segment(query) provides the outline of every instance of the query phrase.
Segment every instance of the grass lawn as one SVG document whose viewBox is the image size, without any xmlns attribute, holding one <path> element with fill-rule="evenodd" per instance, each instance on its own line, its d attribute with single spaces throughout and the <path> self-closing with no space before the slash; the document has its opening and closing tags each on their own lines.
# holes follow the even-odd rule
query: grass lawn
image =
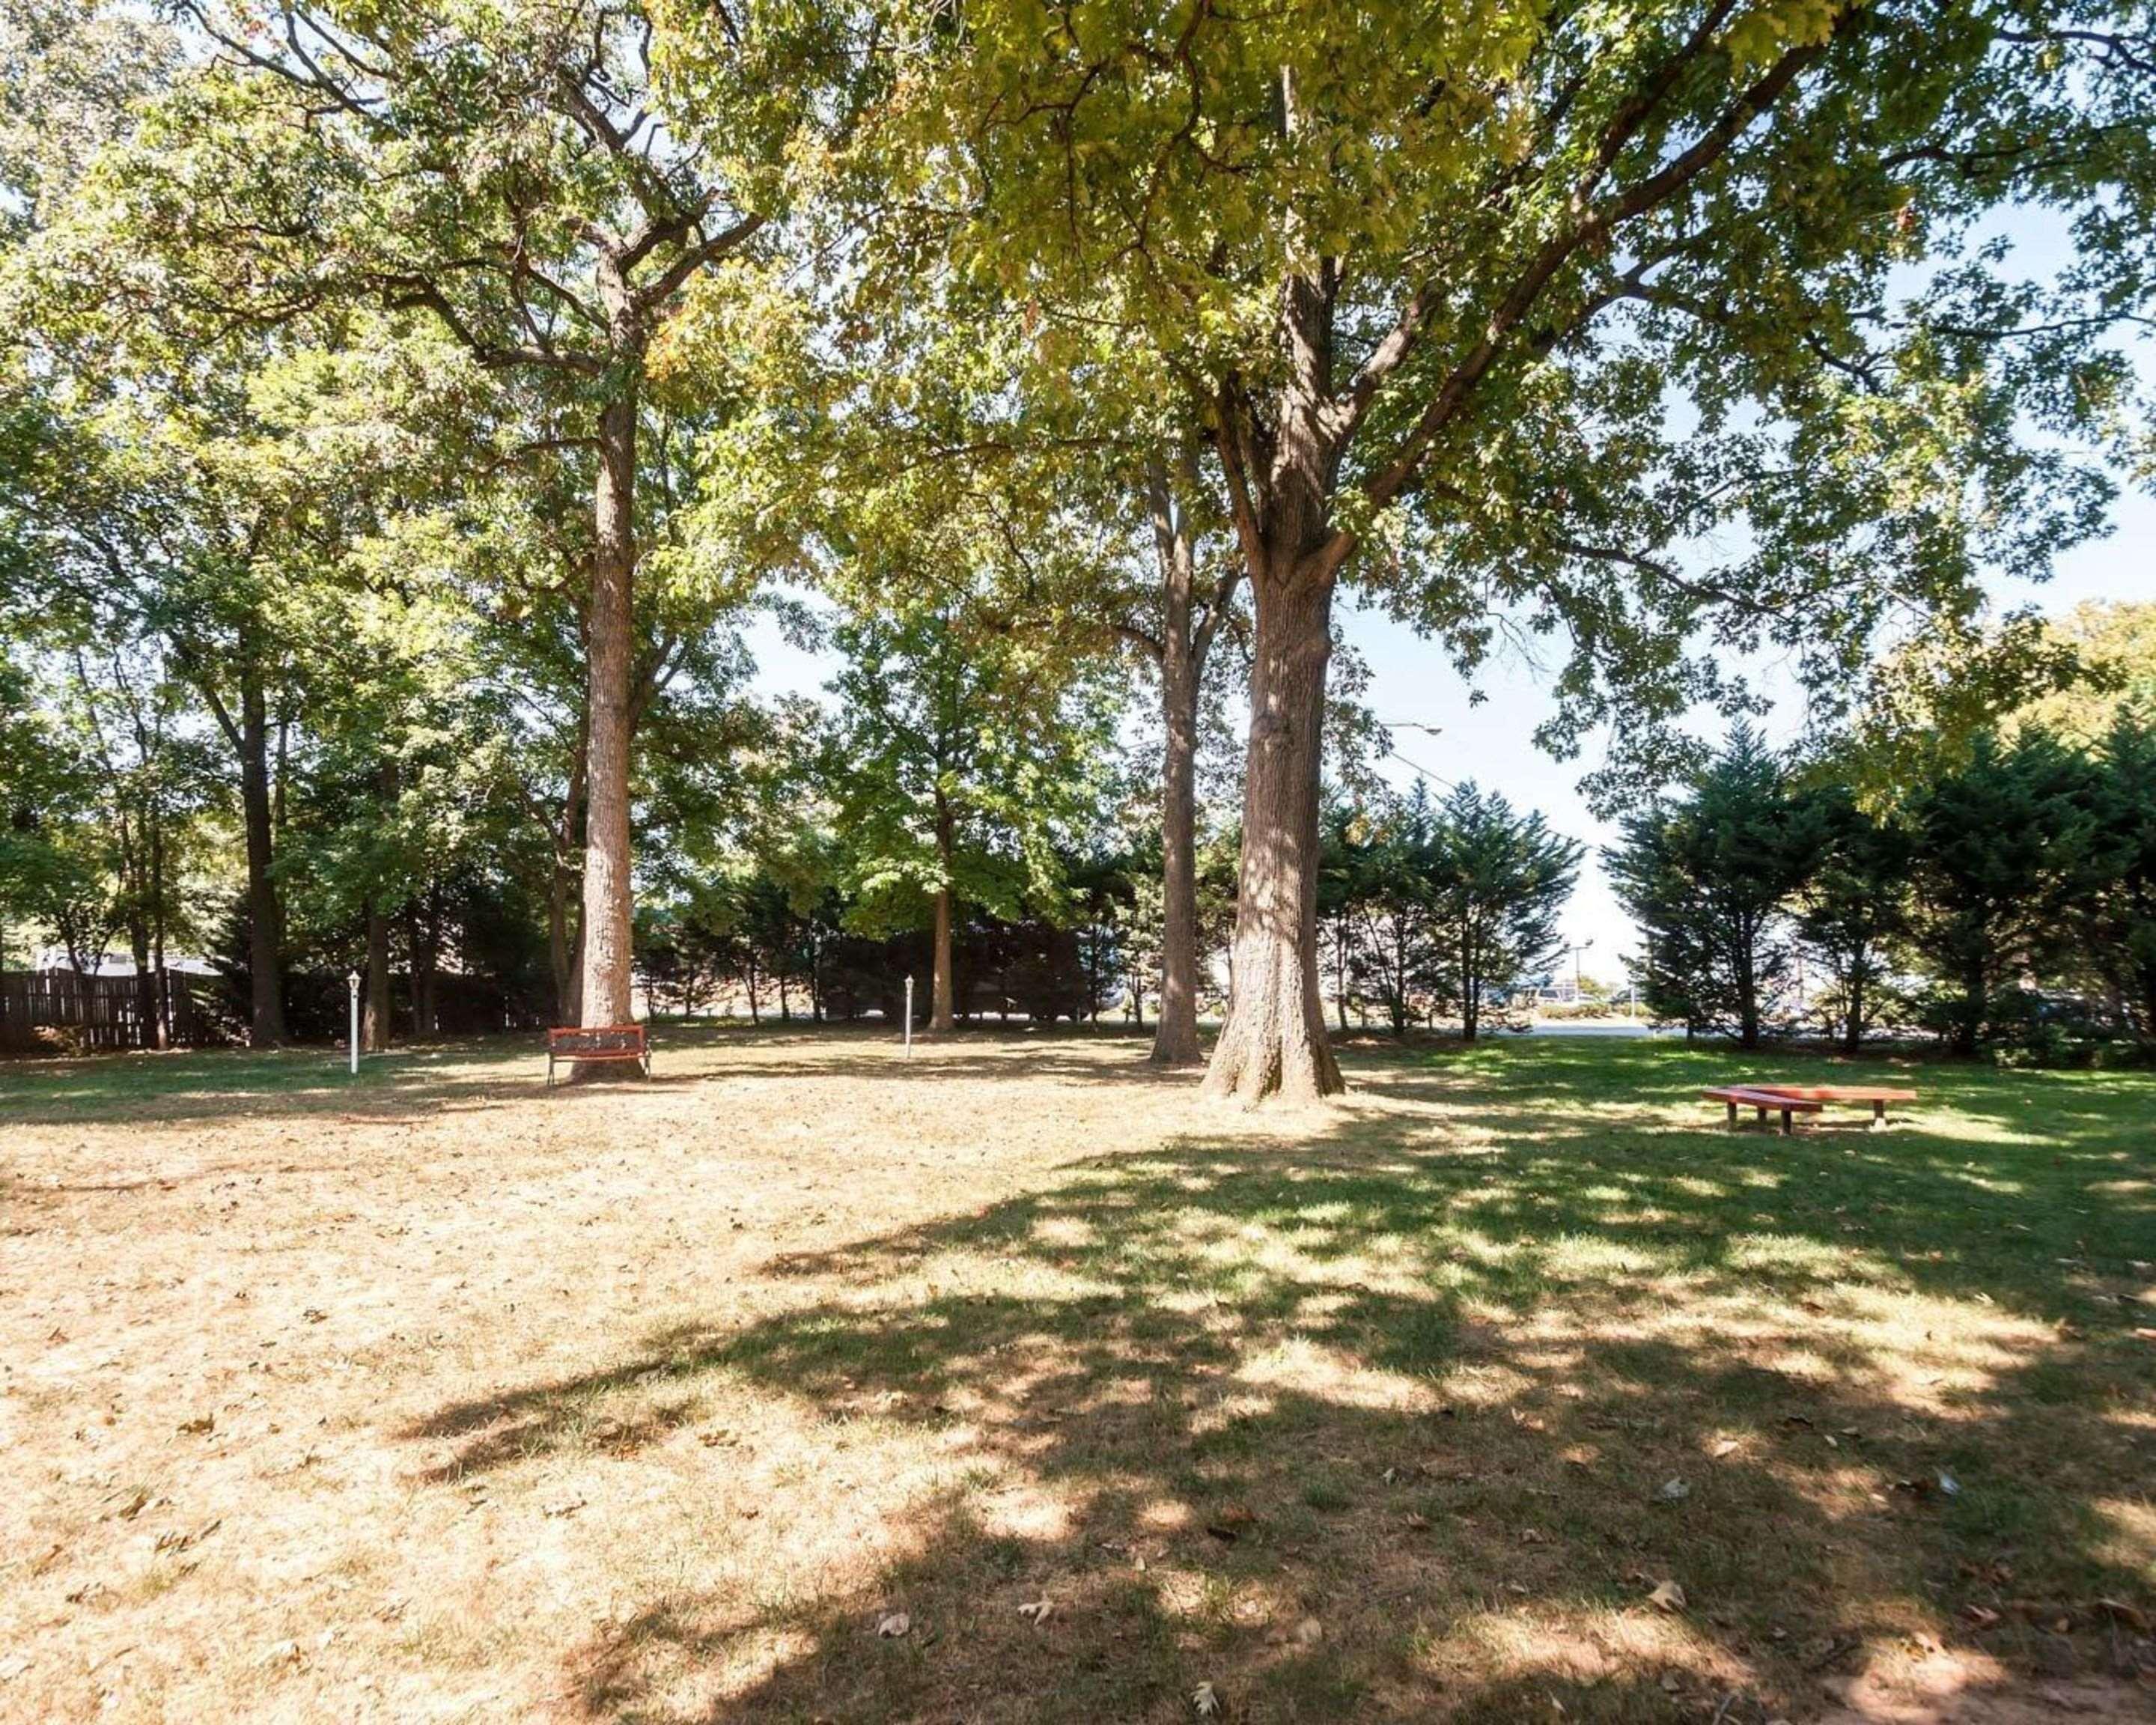
<svg viewBox="0 0 2156 1725">
<path fill-rule="evenodd" d="M 1882 1133 L 1852 1112 L 1781 1137 L 1727 1131 L 1696 1086 L 1737 1076 L 1830 1079 L 1824 1060 L 1584 1040 L 1348 1054 L 1353 1098 L 1324 1115 L 1246 1117 L 1210 1108 L 1121 1039 L 970 1036 L 901 1059 L 879 1038 L 659 1029 L 656 1081 L 547 1093 L 529 1042 L 453 1046 L 379 1060 L 354 1081 L 320 1051 L 0 1066 L 0 1717 L 10 1719 L 1106 1721 L 1190 1719 L 1200 1684 L 1236 1720 L 1987 1720 L 2156 1717 L 2156 1076 L 1912 1068 L 1922 1105 Z"/>
</svg>

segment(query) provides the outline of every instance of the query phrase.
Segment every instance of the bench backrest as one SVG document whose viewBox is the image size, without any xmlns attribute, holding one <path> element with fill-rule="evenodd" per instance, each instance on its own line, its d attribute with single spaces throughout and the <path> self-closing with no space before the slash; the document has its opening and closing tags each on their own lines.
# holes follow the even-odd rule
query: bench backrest
<svg viewBox="0 0 2156 1725">
<path fill-rule="evenodd" d="M 645 1027 L 642 1024 L 615 1026 L 555 1028 L 548 1030 L 550 1051 L 557 1055 L 588 1055 L 612 1054 L 642 1055 L 646 1045 Z"/>
</svg>

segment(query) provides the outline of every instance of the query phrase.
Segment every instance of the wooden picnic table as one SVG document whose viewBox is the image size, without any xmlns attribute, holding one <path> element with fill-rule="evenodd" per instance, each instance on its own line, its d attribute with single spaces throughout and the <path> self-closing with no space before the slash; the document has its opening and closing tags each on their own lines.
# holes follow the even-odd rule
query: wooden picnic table
<svg viewBox="0 0 2156 1725">
<path fill-rule="evenodd" d="M 598 1062 L 633 1062 L 639 1065 L 645 1079 L 650 1077 L 650 1050 L 646 1027 L 639 1022 L 621 1025 L 554 1028 L 548 1030 L 547 1083 L 553 1087 L 557 1064 L 578 1065 Z"/>
<path fill-rule="evenodd" d="M 1889 1103 L 1914 1103 L 1918 1098 L 1915 1089 L 1875 1086 L 1794 1086 L 1774 1084 L 1756 1084 L 1748 1086 L 1754 1091 L 1829 1104 L 1871 1105 L 1874 1124 L 1884 1123 Z"/>
</svg>

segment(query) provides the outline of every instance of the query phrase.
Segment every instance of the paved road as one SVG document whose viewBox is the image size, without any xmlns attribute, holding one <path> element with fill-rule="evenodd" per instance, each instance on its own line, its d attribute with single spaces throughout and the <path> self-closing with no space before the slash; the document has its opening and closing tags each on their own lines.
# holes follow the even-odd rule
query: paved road
<svg viewBox="0 0 2156 1725">
<path fill-rule="evenodd" d="M 1640 1038 L 1653 1035 L 1682 1035 L 1681 1029 L 1657 1029 L 1643 1021 L 1614 1020 L 1553 1020 L 1535 1022 L 1528 1034 L 1543 1036 L 1626 1038 Z"/>
</svg>

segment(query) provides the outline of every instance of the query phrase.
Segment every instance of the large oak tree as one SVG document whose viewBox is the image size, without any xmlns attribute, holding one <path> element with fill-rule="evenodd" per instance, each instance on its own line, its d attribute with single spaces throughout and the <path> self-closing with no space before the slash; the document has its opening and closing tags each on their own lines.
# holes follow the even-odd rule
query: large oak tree
<svg viewBox="0 0 2156 1725">
<path fill-rule="evenodd" d="M 1987 562 L 2026 574 L 2101 514 L 2105 481 L 2020 434 L 2030 422 L 2086 428 L 2118 406 L 2126 367 L 2095 333 L 2143 304 L 2152 61 L 2147 6 L 2123 0 L 1646 1 L 1643 3 L 1218 7 L 1205 0 L 1045 8 L 1028 0 L 921 5 L 920 66 L 877 111 L 860 146 L 900 188 L 879 210 L 886 275 L 943 258 L 958 279 L 990 285 L 1063 354 L 1064 388 L 1132 395 L 1158 380 L 1210 440 L 1256 610 L 1233 1001 L 1207 1082 L 1219 1094 L 1318 1096 L 1340 1086 L 1322 1021 L 1313 923 L 1322 726 L 1334 595 L 1351 578 L 1443 641 L 1471 671 L 1502 626 L 1561 641 L 1560 711 L 1543 739 L 1561 752 L 1621 716 L 1620 776 L 1666 767 L 1671 722 L 1702 698 L 1737 702 L 1726 660 L 1773 644 L 1830 696 L 1890 624 L 1974 611 Z M 2082 260 L 2061 282 L 2035 284 L 1999 266 L 1985 223 L 2009 203 L 2068 211 Z"/>
</svg>

